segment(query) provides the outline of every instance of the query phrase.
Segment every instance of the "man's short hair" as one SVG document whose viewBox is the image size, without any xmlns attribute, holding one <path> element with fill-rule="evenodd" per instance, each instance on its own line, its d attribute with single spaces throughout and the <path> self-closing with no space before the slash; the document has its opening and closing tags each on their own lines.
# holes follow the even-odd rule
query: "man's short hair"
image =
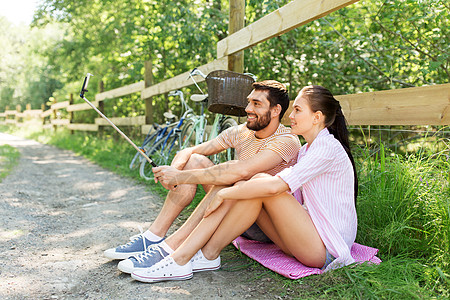
<svg viewBox="0 0 450 300">
<path fill-rule="evenodd" d="M 265 80 L 260 82 L 256 82 L 252 85 L 255 90 L 265 91 L 269 92 L 267 98 L 270 103 L 270 107 L 273 107 L 280 103 L 281 108 L 281 112 L 279 116 L 280 122 L 289 106 L 289 95 L 285 85 L 277 81 L 273 80 Z"/>
</svg>

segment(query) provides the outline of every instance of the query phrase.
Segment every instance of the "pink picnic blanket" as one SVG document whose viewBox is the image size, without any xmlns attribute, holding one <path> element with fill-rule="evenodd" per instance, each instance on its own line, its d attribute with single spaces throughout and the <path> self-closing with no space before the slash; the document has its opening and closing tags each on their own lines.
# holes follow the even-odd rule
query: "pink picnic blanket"
<svg viewBox="0 0 450 300">
<path fill-rule="evenodd" d="M 310 275 L 323 273 L 324 271 L 318 268 L 306 267 L 294 258 L 286 255 L 274 244 L 270 243 L 264 243 L 252 240 L 249 240 L 240 236 L 233 241 L 233 245 L 249 257 L 257 261 L 264 266 L 277 273 L 291 279 L 296 279 Z M 382 261 L 376 256 L 378 249 L 354 243 L 351 250 L 351 254 L 356 262 L 369 262 L 378 264 Z"/>
</svg>

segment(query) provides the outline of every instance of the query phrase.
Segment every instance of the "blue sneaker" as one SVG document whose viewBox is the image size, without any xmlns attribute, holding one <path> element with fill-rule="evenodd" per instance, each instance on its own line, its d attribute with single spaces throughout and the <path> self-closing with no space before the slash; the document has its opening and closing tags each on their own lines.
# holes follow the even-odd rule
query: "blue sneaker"
<svg viewBox="0 0 450 300">
<path fill-rule="evenodd" d="M 118 269 L 123 272 L 131 274 L 134 270 L 142 268 L 149 268 L 169 255 L 161 246 L 157 244 L 153 244 L 148 247 L 146 251 L 138 255 L 130 257 L 127 259 L 120 261 L 118 265 Z"/>
<path fill-rule="evenodd" d="M 127 259 L 128 257 L 138 255 L 144 252 L 146 248 L 152 245 L 156 244 L 162 241 L 163 239 L 159 241 L 155 242 L 149 240 L 145 238 L 141 234 L 134 237 L 134 239 L 126 244 L 119 246 L 115 248 L 108 249 L 104 251 L 104 256 L 111 259 Z"/>
</svg>

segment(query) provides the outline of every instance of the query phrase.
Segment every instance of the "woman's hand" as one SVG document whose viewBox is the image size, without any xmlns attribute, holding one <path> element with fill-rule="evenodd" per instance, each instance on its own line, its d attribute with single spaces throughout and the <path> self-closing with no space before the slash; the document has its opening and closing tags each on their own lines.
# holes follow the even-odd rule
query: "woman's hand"
<svg viewBox="0 0 450 300">
<path fill-rule="evenodd" d="M 181 172 L 181 171 L 174 167 L 170 166 L 159 166 L 161 167 L 156 167 L 152 168 L 153 174 L 154 172 L 155 183 L 160 182 L 163 186 L 165 188 L 169 190 L 173 190 L 176 188 L 177 182 L 177 176 L 179 176 Z"/>
<path fill-rule="evenodd" d="M 224 200 L 224 199 L 221 193 L 223 190 L 220 191 L 216 193 L 218 194 L 215 195 L 213 200 L 211 201 L 204 214 L 204 218 L 208 217 L 211 214 L 219 208 L 222 204 Z"/>
</svg>

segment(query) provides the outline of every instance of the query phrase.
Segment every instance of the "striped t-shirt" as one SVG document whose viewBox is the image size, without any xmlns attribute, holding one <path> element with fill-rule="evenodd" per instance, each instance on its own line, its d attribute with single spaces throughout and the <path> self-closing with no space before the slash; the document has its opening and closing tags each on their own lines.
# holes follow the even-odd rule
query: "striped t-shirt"
<svg viewBox="0 0 450 300">
<path fill-rule="evenodd" d="M 228 129 L 221 133 L 216 139 L 223 148 L 234 148 L 236 152 L 236 159 L 241 160 L 245 160 L 252 157 L 257 153 L 264 150 L 271 150 L 277 153 L 283 160 L 283 162 L 270 170 L 266 170 L 265 173 L 272 175 L 274 175 L 286 168 L 295 164 L 297 159 L 299 148 L 300 150 L 300 142 L 297 136 L 290 133 L 290 129 L 280 124 L 276 131 L 269 137 L 262 139 L 257 138 L 254 131 L 247 128 L 246 124 L 242 124 Z"/>
<path fill-rule="evenodd" d="M 352 164 L 346 152 L 338 140 L 325 128 L 321 131 L 310 145 L 306 144 L 300 149 L 296 165 L 281 172 L 277 175 L 288 184 L 290 190 L 299 202 L 305 205 L 310 216 L 326 248 L 336 259 L 325 269 L 327 270 L 355 262 L 349 252 L 355 240 L 357 229 L 357 217 L 354 202 L 354 176 Z"/>
</svg>

